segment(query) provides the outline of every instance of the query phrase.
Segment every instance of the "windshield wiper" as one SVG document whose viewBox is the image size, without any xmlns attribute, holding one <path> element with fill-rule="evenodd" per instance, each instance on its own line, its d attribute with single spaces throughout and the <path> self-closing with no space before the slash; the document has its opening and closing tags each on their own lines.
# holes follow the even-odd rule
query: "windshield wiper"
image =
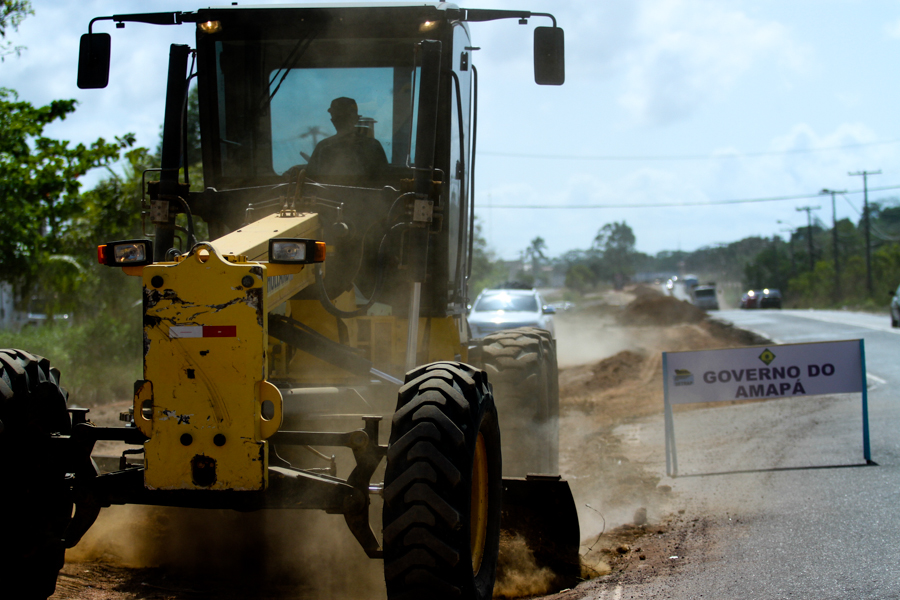
<svg viewBox="0 0 900 600">
<path fill-rule="evenodd" d="M 299 39 L 297 43 L 291 51 L 284 63 L 275 71 L 267 87 L 271 89 L 273 83 L 278 79 L 276 87 L 269 93 L 267 99 L 260 105 L 260 112 L 267 109 L 275 95 L 276 95 L 285 79 L 290 72 L 299 62 L 311 43 L 319 32 L 319 27 L 311 30 L 309 34 Z"/>
</svg>

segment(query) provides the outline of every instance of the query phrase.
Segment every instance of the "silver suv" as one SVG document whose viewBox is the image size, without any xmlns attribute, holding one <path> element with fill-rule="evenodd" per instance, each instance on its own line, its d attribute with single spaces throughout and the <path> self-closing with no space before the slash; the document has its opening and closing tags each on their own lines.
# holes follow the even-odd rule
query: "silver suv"
<svg viewBox="0 0 900 600">
<path fill-rule="evenodd" d="M 526 290 L 516 289 L 485 289 L 476 299 L 468 317 L 469 324 L 473 338 L 479 339 L 495 331 L 529 326 L 548 330 L 555 339 L 554 315 L 556 311 L 552 306 L 546 305 L 538 292 L 533 289 Z"/>
</svg>

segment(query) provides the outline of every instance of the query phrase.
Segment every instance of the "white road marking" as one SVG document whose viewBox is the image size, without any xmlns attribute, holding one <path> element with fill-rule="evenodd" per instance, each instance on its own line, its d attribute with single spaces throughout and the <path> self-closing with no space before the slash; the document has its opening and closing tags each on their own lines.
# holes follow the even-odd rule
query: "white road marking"
<svg viewBox="0 0 900 600">
<path fill-rule="evenodd" d="M 846 315 L 833 315 L 816 311 L 787 311 L 783 314 L 788 314 L 802 318 L 862 328 L 899 335 L 900 335 L 900 330 L 890 327 L 888 323 L 884 325 L 878 324 L 878 325 L 862 322 L 862 320 L 867 320 L 868 315 L 861 315 L 864 319 L 856 319 L 852 317 L 857 313 L 849 313 Z"/>
<path fill-rule="evenodd" d="M 866 374 L 867 379 L 871 379 L 880 384 L 885 385 L 887 384 L 887 381 L 883 379 L 868 372 Z"/>
</svg>

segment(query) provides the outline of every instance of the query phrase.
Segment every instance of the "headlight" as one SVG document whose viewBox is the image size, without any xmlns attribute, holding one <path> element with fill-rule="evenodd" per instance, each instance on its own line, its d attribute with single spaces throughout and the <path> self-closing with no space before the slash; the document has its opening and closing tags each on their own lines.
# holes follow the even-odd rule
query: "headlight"
<svg viewBox="0 0 900 600">
<path fill-rule="evenodd" d="M 127 267 L 148 265 L 153 263 L 153 255 L 152 242 L 148 240 L 126 240 L 99 245 L 97 249 L 98 262 L 102 265 Z"/>
<path fill-rule="evenodd" d="M 319 263 L 325 261 L 326 246 L 324 241 L 304 239 L 278 238 L 271 238 L 269 242 L 269 262 L 275 264 L 300 264 Z"/>
</svg>

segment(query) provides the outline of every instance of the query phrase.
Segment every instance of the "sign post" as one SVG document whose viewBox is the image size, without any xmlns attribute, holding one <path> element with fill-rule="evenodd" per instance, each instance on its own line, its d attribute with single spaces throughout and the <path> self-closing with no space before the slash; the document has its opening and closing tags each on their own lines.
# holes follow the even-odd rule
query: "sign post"
<svg viewBox="0 0 900 600">
<path fill-rule="evenodd" d="M 867 464 L 872 464 L 869 442 L 869 435 L 864 340 L 856 340 L 684 352 L 663 352 L 663 362 L 667 475 L 674 477 L 678 474 L 672 405 L 750 399 L 763 399 L 862 392 L 863 452 Z"/>
</svg>

